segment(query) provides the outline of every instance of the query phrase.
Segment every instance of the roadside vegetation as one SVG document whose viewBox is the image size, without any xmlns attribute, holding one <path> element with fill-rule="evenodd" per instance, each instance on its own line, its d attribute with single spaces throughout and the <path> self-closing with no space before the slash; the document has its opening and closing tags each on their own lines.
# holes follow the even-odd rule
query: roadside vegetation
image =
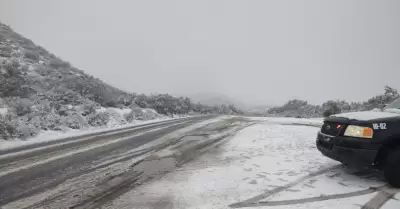
<svg viewBox="0 0 400 209">
<path fill-rule="evenodd" d="M 298 117 L 326 117 L 335 114 L 347 112 L 362 111 L 372 110 L 376 108 L 380 108 L 398 98 L 399 98 L 398 90 L 388 86 L 385 86 L 382 94 L 373 97 L 363 102 L 350 102 L 343 100 L 331 100 L 327 101 L 320 105 L 316 105 L 310 104 L 306 101 L 302 100 L 291 100 L 281 106 L 271 108 L 263 115 L 268 116 Z"/>
</svg>

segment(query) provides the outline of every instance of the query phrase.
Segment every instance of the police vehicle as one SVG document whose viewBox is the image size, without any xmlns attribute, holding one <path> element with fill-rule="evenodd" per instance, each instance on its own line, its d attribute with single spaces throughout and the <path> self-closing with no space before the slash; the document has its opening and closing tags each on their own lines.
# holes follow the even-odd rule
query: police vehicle
<svg viewBox="0 0 400 209">
<path fill-rule="evenodd" d="M 354 112 L 338 114 L 325 118 L 321 129 L 318 133 L 316 142 L 318 150 L 324 155 L 330 158 L 338 161 L 350 166 L 365 167 L 376 169 L 383 171 L 384 177 L 391 186 L 400 188 L 400 100 L 399 98 L 382 109 L 372 111 Z"/>
</svg>

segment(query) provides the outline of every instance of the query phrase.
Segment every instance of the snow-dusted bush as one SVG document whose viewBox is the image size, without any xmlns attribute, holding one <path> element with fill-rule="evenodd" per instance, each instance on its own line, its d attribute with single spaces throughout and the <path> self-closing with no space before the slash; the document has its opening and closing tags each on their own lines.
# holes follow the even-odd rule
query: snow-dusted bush
<svg viewBox="0 0 400 209">
<path fill-rule="evenodd" d="M 5 34 L 1 34 L 0 32 L 0 42 L 7 40 L 6 39 L 6 38 Z M 1 48 L 0 47 L 0 49 L 1 49 Z"/>
<path fill-rule="evenodd" d="M 78 107 L 78 111 L 80 111 L 81 115 L 84 116 L 85 116 L 96 113 L 96 105 L 93 103 L 88 102 L 86 103 L 85 104 Z"/>
<path fill-rule="evenodd" d="M 61 102 L 63 104 L 68 105 L 78 105 L 83 103 L 83 98 L 78 93 L 70 91 L 65 91 L 67 92 L 59 93 L 54 95 L 54 100 Z"/>
<path fill-rule="evenodd" d="M 4 116 L 0 114 L 0 138 L 5 139 L 3 140 L 16 139 L 14 138 L 22 139 L 24 140 L 34 136 L 39 132 L 39 129 L 37 129 L 30 124 L 20 120 L 21 119 L 15 116 L 17 115 L 8 114 Z"/>
<path fill-rule="evenodd" d="M 134 114 L 131 112 L 126 114 L 125 113 L 124 117 L 127 122 L 130 123 L 135 120 Z"/>
<path fill-rule="evenodd" d="M 16 128 L 16 138 L 18 138 L 24 140 L 28 139 L 35 136 L 39 133 L 40 130 L 36 128 L 32 125 L 28 123 L 20 123 Z"/>
<path fill-rule="evenodd" d="M 108 127 L 112 127 L 127 123 L 126 119 L 125 119 L 123 114 L 115 109 L 113 108 L 107 108 L 105 112 L 105 113 L 109 115 L 109 121 L 107 125 Z"/>
<path fill-rule="evenodd" d="M 32 112 L 32 107 L 33 103 L 29 100 L 24 98 L 20 99 L 21 98 L 16 98 L 10 102 L 9 105 L 15 109 L 15 114 L 16 112 L 17 116 L 22 116 L 28 114 Z"/>
<path fill-rule="evenodd" d="M 64 117 L 64 120 L 63 120 L 66 127 L 73 129 L 82 129 L 88 127 L 89 125 L 86 119 L 80 114 L 76 113 L 71 113 L 73 114 L 66 116 L 68 117 Z"/>
<path fill-rule="evenodd" d="M 143 108 L 147 108 L 149 106 L 148 103 L 149 100 L 146 95 L 142 94 L 138 95 L 134 100 L 135 104 L 137 104 L 139 107 Z"/>
<path fill-rule="evenodd" d="M 69 68 L 72 66 L 69 63 L 57 58 L 53 58 L 55 59 L 51 59 L 48 64 L 51 68 L 58 69 L 65 68 Z"/>
<path fill-rule="evenodd" d="M 27 50 L 25 51 L 24 52 L 24 56 L 29 59 L 33 61 L 39 61 L 40 57 L 39 53 Z"/>
<path fill-rule="evenodd" d="M 154 119 L 160 117 L 160 116 L 155 110 L 147 108 L 143 108 L 145 109 L 142 109 L 142 111 L 145 115 L 146 119 Z"/>
<path fill-rule="evenodd" d="M 125 114 L 125 120 L 129 122 L 132 122 L 134 120 L 140 120 L 153 119 L 152 116 L 154 115 L 146 114 L 143 110 L 143 109 L 137 107 L 133 107 L 129 113 L 127 114 Z"/>
<path fill-rule="evenodd" d="M 0 45 L 0 57 L 4 57 L 8 58 L 11 57 L 12 49 L 11 47 Z"/>
<path fill-rule="evenodd" d="M 7 140 L 10 139 L 14 138 L 17 131 L 16 130 L 17 125 L 15 121 L 13 121 L 13 117 L 10 115 L 8 115 L 4 116 L 0 115 L 0 138 Z"/>
<path fill-rule="evenodd" d="M 73 113 L 73 111 L 71 111 L 72 106 L 70 105 L 60 105 L 59 109 L 58 107 L 57 110 L 57 114 L 61 116 L 65 116 L 72 115 Z"/>
<path fill-rule="evenodd" d="M 3 64 L 3 66 L 2 66 L 10 76 L 16 76 L 20 74 L 20 73 L 19 69 L 20 65 L 19 61 L 16 59 L 9 59 L 11 60 L 6 60 Z"/>
<path fill-rule="evenodd" d="M 51 74 L 52 72 L 53 74 L 54 69 L 51 68 L 47 66 L 45 66 L 39 65 L 41 66 L 37 66 L 35 69 L 35 72 L 42 76 L 47 76 Z"/>
<path fill-rule="evenodd" d="M 92 114 L 88 116 L 88 121 L 89 125 L 95 127 L 106 126 L 108 123 L 110 119 L 110 115 L 104 112 L 98 112 L 93 114 Z"/>
<path fill-rule="evenodd" d="M 63 120 L 64 118 L 61 116 L 52 112 L 50 112 L 46 113 L 42 112 L 38 114 L 34 116 L 33 116 L 31 120 L 32 122 L 31 124 L 35 126 L 37 128 L 41 130 L 62 130 Z"/>
</svg>

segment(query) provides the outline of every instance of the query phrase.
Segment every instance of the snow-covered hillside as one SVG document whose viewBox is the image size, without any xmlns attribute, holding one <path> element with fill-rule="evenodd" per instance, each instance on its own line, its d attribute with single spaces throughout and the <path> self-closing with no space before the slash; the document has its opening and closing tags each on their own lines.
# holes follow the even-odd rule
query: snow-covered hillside
<svg viewBox="0 0 400 209">
<path fill-rule="evenodd" d="M 201 113 L 215 113 L 234 114 L 238 113 L 235 108 L 227 107 L 222 108 L 196 104 L 186 97 L 175 97 L 165 94 L 140 95 L 126 92 L 109 85 L 98 79 L 74 67 L 69 63 L 62 60 L 31 41 L 14 32 L 10 27 L 0 23 L 0 139 L 6 140 L 16 138 L 26 139 L 34 136 L 43 131 L 66 131 L 72 129 L 78 130 L 96 127 L 110 127 L 130 123 L 136 120 L 145 120 L 174 115 L 181 115 Z"/>
</svg>

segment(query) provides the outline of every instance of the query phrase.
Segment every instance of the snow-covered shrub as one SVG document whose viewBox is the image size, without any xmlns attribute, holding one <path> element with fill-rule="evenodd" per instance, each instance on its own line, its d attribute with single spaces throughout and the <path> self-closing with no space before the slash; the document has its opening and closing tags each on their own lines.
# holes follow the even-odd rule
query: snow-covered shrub
<svg viewBox="0 0 400 209">
<path fill-rule="evenodd" d="M 83 107 L 82 112 L 83 117 L 84 116 L 96 113 L 96 103 L 95 105 L 92 101 L 91 103 L 90 102 L 86 103 Z"/>
<path fill-rule="evenodd" d="M 94 97 L 94 101 L 98 102 L 101 106 L 106 107 L 117 107 L 118 103 L 118 99 L 121 94 L 121 92 L 116 91 L 116 90 L 109 87 L 104 87 L 102 88 L 98 88 L 94 90 L 93 89 Z"/>
<path fill-rule="evenodd" d="M 8 58 L 11 57 L 12 50 L 11 47 L 5 46 L 0 45 L 0 57 L 4 57 Z"/>
<path fill-rule="evenodd" d="M 4 97 L 13 96 L 17 96 L 16 91 L 21 87 L 23 82 L 20 78 L 16 77 L 7 77 L 1 74 L 0 75 L 0 96 Z"/>
<path fill-rule="evenodd" d="M 33 104 L 29 99 L 16 97 L 8 98 L 9 102 L 8 106 L 13 107 L 14 110 L 17 116 L 23 116 L 32 112 L 32 108 Z"/>
<path fill-rule="evenodd" d="M 143 112 L 141 108 L 133 107 L 129 113 L 124 116 L 126 121 L 131 122 L 134 120 L 144 120 L 148 119 L 147 115 Z"/>
<path fill-rule="evenodd" d="M 145 119 L 149 120 L 150 119 L 154 119 L 159 117 L 159 115 L 155 110 L 147 108 L 141 110 L 144 115 L 145 115 Z"/>
<path fill-rule="evenodd" d="M 69 104 L 65 105 L 61 105 L 60 108 L 58 108 L 56 113 L 60 115 L 61 116 L 67 116 L 72 115 L 76 113 L 77 113 L 77 109 L 76 111 L 73 106 Z"/>
<path fill-rule="evenodd" d="M 40 130 L 35 128 L 34 126 L 30 124 L 20 123 L 16 128 L 16 132 L 17 136 L 16 137 L 20 139 L 25 140 L 32 137 L 36 136 L 39 132 Z"/>
<path fill-rule="evenodd" d="M 62 68 L 69 68 L 72 66 L 69 63 L 57 58 L 53 59 L 51 59 L 48 64 L 51 68 L 59 69 Z"/>
<path fill-rule="evenodd" d="M 36 129 L 43 130 L 62 130 L 62 125 L 66 123 L 63 122 L 64 118 L 59 115 L 54 113 L 55 112 L 37 112 L 36 114 L 31 117 L 29 123 L 33 125 Z"/>
<path fill-rule="evenodd" d="M 6 38 L 5 34 L 0 33 L 0 42 L 7 40 L 6 39 Z M 0 49 L 1 49 L 1 48 L 0 47 Z"/>
<path fill-rule="evenodd" d="M 15 107 L 16 113 L 18 116 L 22 116 L 28 114 L 32 111 L 31 108 L 32 103 L 28 100 L 27 99 L 23 99 L 23 100 L 18 101 L 14 107 Z"/>
<path fill-rule="evenodd" d="M 147 96 L 143 94 L 141 94 L 137 96 L 134 100 L 135 104 L 137 104 L 139 107 L 144 108 L 148 107 L 149 106 L 148 103 L 149 100 Z"/>
<path fill-rule="evenodd" d="M 18 125 L 19 125 L 16 117 L 15 116 L 15 115 L 8 114 L 4 116 L 0 115 L 0 138 L 2 138 L 6 140 L 16 138 L 17 136 L 17 129 Z"/>
<path fill-rule="evenodd" d="M 81 129 L 85 128 L 89 125 L 88 123 L 83 116 L 77 113 L 73 113 L 73 114 L 66 116 L 63 121 L 64 121 L 66 127 L 73 129 Z"/>
<path fill-rule="evenodd" d="M 39 61 L 40 57 L 39 53 L 27 50 L 24 51 L 24 56 L 29 59 L 33 61 Z"/>
<path fill-rule="evenodd" d="M 6 60 L 6 61 L 3 66 L 3 67 L 7 72 L 10 76 L 16 76 L 20 74 L 20 73 L 19 69 L 20 65 L 19 61 L 16 59 L 12 59 L 10 60 Z"/>
<path fill-rule="evenodd" d="M 35 68 L 35 72 L 42 76 L 47 76 L 53 72 L 55 70 L 47 66 L 38 65 L 40 66 L 38 66 Z"/>
<path fill-rule="evenodd" d="M 127 122 L 130 123 L 133 121 L 134 121 L 135 117 L 134 119 L 134 114 L 131 112 L 126 114 L 125 113 L 124 117 Z"/>
<path fill-rule="evenodd" d="M 122 124 L 126 124 L 127 122 L 124 117 L 123 114 L 121 114 L 112 108 L 106 108 L 108 109 L 104 112 L 109 115 L 109 121 L 107 125 L 110 127 L 112 127 L 117 126 Z"/>
<path fill-rule="evenodd" d="M 105 126 L 107 125 L 110 119 L 109 114 L 108 114 L 104 112 L 99 112 L 92 114 L 88 116 L 88 121 L 89 125 L 94 127 Z"/>
</svg>

